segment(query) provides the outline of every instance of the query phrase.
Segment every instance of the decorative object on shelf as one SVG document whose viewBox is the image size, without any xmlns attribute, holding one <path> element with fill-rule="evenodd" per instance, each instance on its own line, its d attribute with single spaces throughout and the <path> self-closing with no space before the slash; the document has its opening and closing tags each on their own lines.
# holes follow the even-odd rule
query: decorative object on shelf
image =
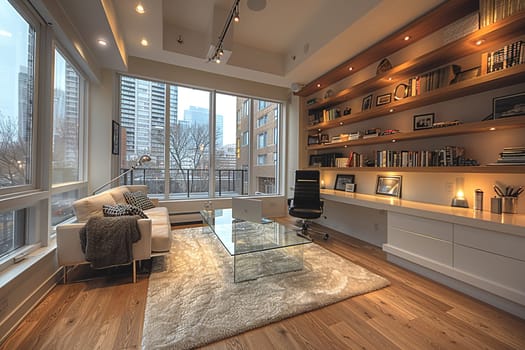
<svg viewBox="0 0 525 350">
<path fill-rule="evenodd" d="M 306 104 L 309 105 L 311 105 L 317 103 L 317 98 L 313 98 L 308 100 L 307 100 Z"/>
<path fill-rule="evenodd" d="M 493 98 L 493 115 L 494 119 L 496 119 L 514 116 L 521 115 L 525 115 L 525 92 L 521 92 L 521 93 L 505 96 Z"/>
<path fill-rule="evenodd" d="M 464 178 L 460 177 L 456 177 L 456 194 L 453 198 L 451 204 L 452 207 L 458 207 L 467 208 L 469 207 L 468 202 L 464 195 Z"/>
<path fill-rule="evenodd" d="M 381 60 L 376 70 L 376 75 L 378 75 L 386 72 L 392 68 L 392 64 L 390 62 L 387 58 L 383 58 L 385 59 Z"/>
<path fill-rule="evenodd" d="M 351 174 L 337 174 L 336 179 L 334 186 L 334 190 L 345 191 L 346 189 L 346 184 L 353 184 L 355 179 L 355 175 Z"/>
<path fill-rule="evenodd" d="M 475 190 L 474 201 L 474 210 L 478 210 L 483 211 L 483 192 L 481 189 L 477 189 Z"/>
<path fill-rule="evenodd" d="M 112 121 L 112 154 L 115 155 L 119 155 L 120 137 L 120 125 L 117 121 Z"/>
<path fill-rule="evenodd" d="M 324 99 L 327 99 L 333 96 L 334 93 L 332 89 L 330 89 L 326 91 L 324 95 Z"/>
<path fill-rule="evenodd" d="M 501 153 L 500 153 L 496 163 L 494 164 L 501 165 L 525 165 L 525 147 L 505 147 Z"/>
<path fill-rule="evenodd" d="M 392 94 L 390 93 L 386 93 L 388 94 L 378 95 L 376 98 L 376 106 L 380 106 L 383 105 L 388 104 L 391 102 Z"/>
<path fill-rule="evenodd" d="M 456 74 L 455 78 L 450 81 L 450 84 L 454 84 L 463 81 L 471 79 L 480 76 L 481 72 L 481 67 L 479 66 L 466 70 L 467 71 L 462 71 L 457 74 Z"/>
<path fill-rule="evenodd" d="M 351 108 L 347 106 L 343 111 L 343 115 L 347 115 L 351 114 Z"/>
<path fill-rule="evenodd" d="M 402 176 L 386 176 L 378 175 L 377 177 L 376 194 L 386 195 L 401 198 Z"/>
<path fill-rule="evenodd" d="M 318 144 L 320 143 L 319 134 L 315 134 L 317 135 L 308 135 L 308 139 L 307 144 L 310 145 Z"/>
<path fill-rule="evenodd" d="M 409 85 L 402 83 L 397 85 L 394 91 L 394 99 L 396 100 L 400 100 L 409 96 Z"/>
<path fill-rule="evenodd" d="M 327 134 L 320 134 L 319 141 L 321 143 L 328 143 L 329 141 L 329 135 Z"/>
<path fill-rule="evenodd" d="M 413 130 L 429 129 L 433 127 L 435 114 L 433 113 L 428 113 L 426 114 L 422 114 L 414 115 L 413 120 Z"/>
<path fill-rule="evenodd" d="M 370 94 L 363 99 L 362 104 L 362 111 L 368 110 L 371 109 L 372 105 L 372 94 Z"/>
<path fill-rule="evenodd" d="M 454 126 L 462 124 L 462 122 L 458 120 L 453 120 L 455 121 L 447 121 L 439 122 L 435 122 L 432 124 L 432 128 L 440 128 Z"/>
<path fill-rule="evenodd" d="M 346 183 L 345 188 L 345 192 L 355 192 L 356 188 L 356 184 L 354 183 Z"/>
<path fill-rule="evenodd" d="M 380 136 L 390 135 L 399 133 L 400 131 L 397 129 L 389 129 L 382 131 L 380 134 Z"/>
<path fill-rule="evenodd" d="M 364 134 L 363 138 L 365 139 L 379 136 L 381 132 L 381 129 L 379 128 L 373 128 L 371 129 L 367 129 Z"/>
</svg>

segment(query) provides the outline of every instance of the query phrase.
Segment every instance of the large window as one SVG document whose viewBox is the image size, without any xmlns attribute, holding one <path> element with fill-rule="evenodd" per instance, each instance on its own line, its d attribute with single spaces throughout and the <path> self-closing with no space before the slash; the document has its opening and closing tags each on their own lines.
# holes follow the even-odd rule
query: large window
<svg viewBox="0 0 525 350">
<path fill-rule="evenodd" d="M 280 129 L 280 118 L 269 118 L 267 113 L 258 113 L 258 106 L 264 106 L 279 110 L 281 104 L 270 101 L 253 99 L 210 91 L 156 82 L 123 75 L 120 79 L 120 122 L 125 131 L 125 150 L 121 155 L 127 162 L 133 162 L 144 153 L 151 154 L 152 161 L 139 169 L 135 169 L 132 176 L 123 180 L 124 182 L 143 183 L 150 187 L 150 192 L 162 195 L 167 198 L 202 198 L 246 195 L 257 193 L 277 193 L 278 161 L 271 163 L 259 163 L 257 138 L 252 145 L 253 128 L 259 126 L 258 132 L 265 138 L 260 141 L 264 145 L 266 153 L 279 152 L 277 140 L 268 148 L 268 134 L 276 136 L 274 129 Z M 153 101 L 157 104 L 158 116 L 155 122 L 151 121 Z M 160 91 L 154 99 L 153 90 Z M 141 113 L 140 108 L 151 108 Z M 153 137 L 156 128 L 160 131 Z M 261 181 L 267 185 L 259 185 Z"/>
<path fill-rule="evenodd" d="M 36 34 L 35 27 L 22 16 L 5 0 L 0 0 L 0 194 L 7 194 L 2 200 L 4 207 L 11 207 L 10 193 L 16 193 L 33 188 L 34 167 L 32 147 L 33 139 L 33 110 L 35 79 L 35 60 Z M 26 244 L 26 236 L 27 209 L 8 210 L 0 212 L 0 258 L 18 249 Z M 21 207 L 19 201 L 16 206 Z"/>
</svg>

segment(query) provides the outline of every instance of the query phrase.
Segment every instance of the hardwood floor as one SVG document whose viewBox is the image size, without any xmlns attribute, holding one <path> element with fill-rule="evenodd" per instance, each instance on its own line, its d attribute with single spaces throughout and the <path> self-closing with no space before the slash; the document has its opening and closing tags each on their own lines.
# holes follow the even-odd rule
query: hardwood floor
<svg viewBox="0 0 525 350">
<path fill-rule="evenodd" d="M 352 298 L 327 307 L 275 323 L 207 346 L 206 349 L 482 349 L 525 349 L 525 321 L 389 263 L 381 249 L 328 229 L 330 236 L 328 242 L 317 242 L 336 253 L 389 279 L 392 286 L 374 292 Z M 35 308 L 0 347 L 4 349 L 134 349 L 141 347 L 142 328 L 148 283 L 147 274 L 140 274 L 136 284 L 129 283 L 131 276 L 127 273 L 120 277 L 104 278 L 56 286 L 40 305 Z"/>
</svg>

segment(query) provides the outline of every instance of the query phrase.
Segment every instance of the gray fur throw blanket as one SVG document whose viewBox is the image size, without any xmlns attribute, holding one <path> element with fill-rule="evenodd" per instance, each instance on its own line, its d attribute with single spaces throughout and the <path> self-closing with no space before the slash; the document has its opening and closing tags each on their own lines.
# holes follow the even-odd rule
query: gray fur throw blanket
<svg viewBox="0 0 525 350">
<path fill-rule="evenodd" d="M 137 222 L 137 216 L 120 216 L 118 217 L 91 217 L 80 231 L 80 238 L 82 251 L 85 255 L 86 260 L 90 262 L 92 267 L 97 269 L 120 265 L 130 264 L 133 260 L 132 244 L 140 239 L 141 237 Z"/>
</svg>

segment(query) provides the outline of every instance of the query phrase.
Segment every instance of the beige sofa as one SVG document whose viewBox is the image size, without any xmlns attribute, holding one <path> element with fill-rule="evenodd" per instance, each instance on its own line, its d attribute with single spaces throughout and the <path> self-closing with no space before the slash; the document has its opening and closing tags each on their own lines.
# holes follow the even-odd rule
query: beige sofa
<svg viewBox="0 0 525 350">
<path fill-rule="evenodd" d="M 102 207 L 104 204 L 113 205 L 126 203 L 124 196 L 124 192 L 133 192 L 140 191 L 147 194 L 147 186 L 143 185 L 129 185 L 116 187 L 101 193 L 83 198 L 73 203 L 74 210 L 77 218 L 77 222 L 68 224 L 64 224 L 57 226 L 57 257 L 59 266 L 64 266 L 64 284 L 67 280 L 67 267 L 87 263 L 81 248 L 79 232 L 91 216 L 103 216 Z M 156 207 L 151 209 L 143 210 L 149 219 L 139 219 L 138 224 L 141 235 L 141 239 L 133 244 L 133 282 L 136 282 L 136 272 L 135 261 L 148 259 L 152 256 L 157 255 L 167 254 L 170 249 L 172 237 L 168 212 L 167 208 L 158 206 L 158 200 L 152 199 Z"/>
</svg>

